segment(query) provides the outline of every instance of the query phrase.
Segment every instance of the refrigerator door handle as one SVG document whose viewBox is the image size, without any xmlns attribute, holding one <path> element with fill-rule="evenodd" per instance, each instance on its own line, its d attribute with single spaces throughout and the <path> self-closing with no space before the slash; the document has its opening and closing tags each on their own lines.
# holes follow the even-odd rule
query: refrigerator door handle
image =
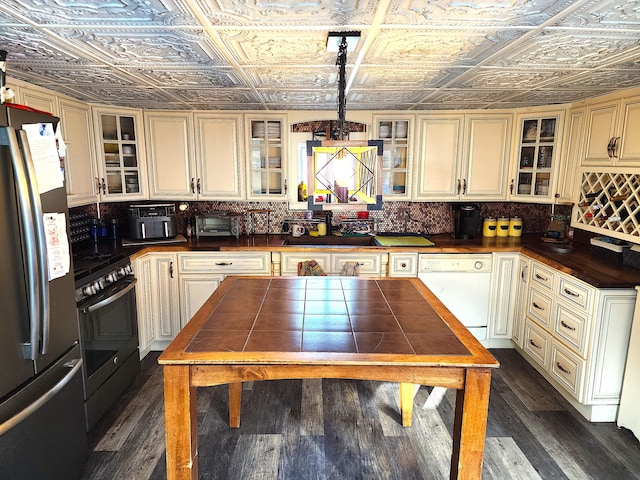
<svg viewBox="0 0 640 480">
<path fill-rule="evenodd" d="M 81 368 L 84 361 L 80 358 L 78 359 L 74 359 L 64 364 L 64 366 L 70 369 L 55 385 L 36 400 L 18 413 L 4 422 L 0 424 L 0 437 L 26 419 L 44 405 L 69 383 L 76 374 Z"/>
<path fill-rule="evenodd" d="M 49 297 L 48 264 L 42 207 L 33 163 L 25 131 L 19 131 L 20 139 L 20 145 L 13 129 L 9 129 L 9 145 L 18 193 L 18 201 L 21 212 L 22 225 L 25 241 L 29 298 L 30 336 L 30 350 L 28 358 L 36 360 L 39 353 L 45 354 L 48 348 L 49 326 Z"/>
</svg>

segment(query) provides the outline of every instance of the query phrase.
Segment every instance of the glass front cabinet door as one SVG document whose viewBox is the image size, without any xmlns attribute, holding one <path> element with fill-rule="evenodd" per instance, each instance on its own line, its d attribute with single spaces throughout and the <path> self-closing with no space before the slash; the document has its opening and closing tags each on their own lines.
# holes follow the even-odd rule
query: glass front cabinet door
<svg viewBox="0 0 640 480">
<path fill-rule="evenodd" d="M 141 116 L 138 112 L 130 114 L 98 111 L 97 115 L 99 135 L 98 147 L 99 156 L 102 160 L 98 182 L 100 192 L 103 197 L 124 198 L 132 199 L 144 198 L 145 192 L 144 180 L 146 175 L 142 170 L 144 166 L 144 141 L 139 132 L 142 124 Z"/>
<path fill-rule="evenodd" d="M 374 137 L 383 141 L 382 178 L 382 195 L 387 200 L 397 200 L 409 198 L 409 169 L 412 131 L 413 123 L 411 118 L 387 116 L 374 116 L 374 124 L 375 128 Z"/>
<path fill-rule="evenodd" d="M 528 199 L 540 200 L 553 198 L 553 183 L 554 177 L 553 172 L 557 170 L 556 165 L 558 161 L 559 141 L 561 134 L 561 117 L 560 114 L 534 118 L 522 118 L 520 123 L 518 159 L 512 195 L 518 197 L 523 200 Z"/>
<path fill-rule="evenodd" d="M 255 199 L 273 198 L 286 199 L 286 192 L 287 186 L 285 173 L 286 169 L 285 153 L 286 137 L 286 122 L 284 116 L 256 117 L 250 117 L 245 118 L 248 138 L 248 183 L 248 197 Z"/>
</svg>

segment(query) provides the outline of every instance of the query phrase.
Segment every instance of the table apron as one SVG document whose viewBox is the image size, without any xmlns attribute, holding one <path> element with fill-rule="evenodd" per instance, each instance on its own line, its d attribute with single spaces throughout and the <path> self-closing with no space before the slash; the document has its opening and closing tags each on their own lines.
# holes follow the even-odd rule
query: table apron
<svg viewBox="0 0 640 480">
<path fill-rule="evenodd" d="M 328 378 L 362 380 L 383 381 L 418 384 L 456 389 L 464 388 L 466 367 L 411 366 L 357 365 L 279 365 L 191 365 L 190 385 L 198 387 L 250 381 L 315 378 Z M 172 368 L 169 364 L 164 368 Z"/>
</svg>

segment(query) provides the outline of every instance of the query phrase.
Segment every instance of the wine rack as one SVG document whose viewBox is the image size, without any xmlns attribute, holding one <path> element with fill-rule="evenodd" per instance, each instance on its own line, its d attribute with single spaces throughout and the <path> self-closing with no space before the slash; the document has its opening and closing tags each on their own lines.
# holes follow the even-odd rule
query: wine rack
<svg viewBox="0 0 640 480">
<path fill-rule="evenodd" d="M 582 172 L 580 195 L 574 222 L 587 226 L 590 231 L 596 229 L 600 232 L 614 236 L 621 234 L 637 238 L 626 237 L 626 239 L 637 241 L 640 236 L 640 174 L 627 173 L 593 172 Z"/>
</svg>

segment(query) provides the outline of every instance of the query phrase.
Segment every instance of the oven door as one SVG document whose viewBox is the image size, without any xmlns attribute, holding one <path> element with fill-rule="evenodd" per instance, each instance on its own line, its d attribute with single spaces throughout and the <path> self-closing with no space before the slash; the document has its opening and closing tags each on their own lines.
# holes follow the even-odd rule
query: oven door
<svg viewBox="0 0 640 480">
<path fill-rule="evenodd" d="M 129 275 L 104 290 L 84 303 L 78 305 L 81 334 L 81 345 L 84 361 L 83 369 L 85 374 L 85 400 L 89 398 L 138 348 L 137 320 L 135 296 L 135 277 Z"/>
</svg>

